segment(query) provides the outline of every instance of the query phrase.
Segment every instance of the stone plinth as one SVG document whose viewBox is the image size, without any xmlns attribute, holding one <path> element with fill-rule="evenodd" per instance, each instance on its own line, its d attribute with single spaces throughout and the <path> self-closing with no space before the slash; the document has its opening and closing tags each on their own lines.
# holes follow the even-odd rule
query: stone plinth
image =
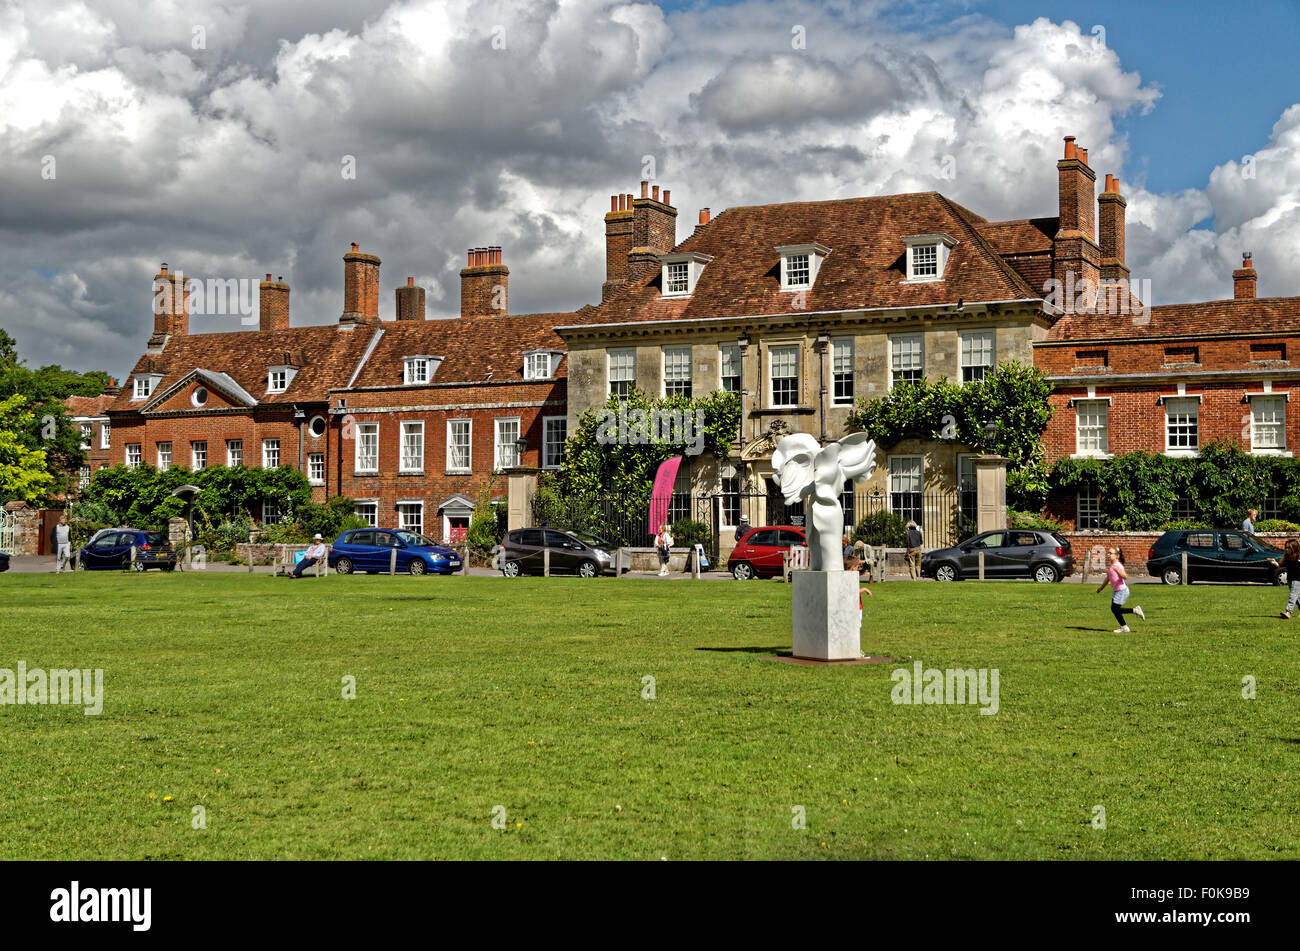
<svg viewBox="0 0 1300 951">
<path fill-rule="evenodd" d="M 861 657 L 860 639 L 862 612 L 859 606 L 859 578 L 856 572 L 834 572 L 805 570 L 792 573 L 792 640 L 794 657 L 818 660 L 855 660 Z"/>
</svg>

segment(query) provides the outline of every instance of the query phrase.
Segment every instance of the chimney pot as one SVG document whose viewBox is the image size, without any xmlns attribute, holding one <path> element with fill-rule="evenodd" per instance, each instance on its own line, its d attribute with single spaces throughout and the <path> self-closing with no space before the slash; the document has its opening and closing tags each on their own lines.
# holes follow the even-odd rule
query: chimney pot
<svg viewBox="0 0 1300 951">
<path fill-rule="evenodd" d="M 407 286 L 413 286 L 414 281 L 413 277 L 408 277 L 407 282 Z"/>
<path fill-rule="evenodd" d="M 1064 157 L 1068 159 L 1077 157 L 1076 136 L 1064 136 L 1065 146 Z"/>
<path fill-rule="evenodd" d="M 665 189 L 663 193 L 663 204 L 671 204 L 670 197 L 670 190 Z"/>
<path fill-rule="evenodd" d="M 618 195 L 611 195 L 611 206 L 610 211 L 615 212 L 619 210 L 618 205 Z"/>
<path fill-rule="evenodd" d="M 648 181 L 643 179 L 640 183 L 641 193 L 641 198 L 645 198 L 648 197 Z"/>
<path fill-rule="evenodd" d="M 359 250 L 359 244 L 355 242 L 351 242 L 351 249 L 354 253 Z"/>
<path fill-rule="evenodd" d="M 272 274 L 268 273 L 265 276 L 265 280 L 268 282 L 272 281 L 271 280 L 271 275 Z"/>
<path fill-rule="evenodd" d="M 1233 272 L 1234 294 L 1234 299 L 1252 299 L 1256 297 L 1257 273 L 1253 266 L 1252 256 L 1251 252 L 1243 252 L 1242 268 Z"/>
<path fill-rule="evenodd" d="M 1248 252 L 1243 252 L 1243 261 L 1242 268 L 1253 268 L 1252 252 L 1246 251 Z"/>
<path fill-rule="evenodd" d="M 710 208 L 706 207 L 699 210 L 699 224 L 703 225 L 709 223 L 711 216 Z"/>
<path fill-rule="evenodd" d="M 164 274 L 168 273 L 168 266 L 166 262 L 162 262 L 160 270 Z"/>
<path fill-rule="evenodd" d="M 1088 165 L 1088 149 L 1080 147 L 1077 150 L 1078 158 L 1086 165 Z"/>
<path fill-rule="evenodd" d="M 652 196 L 655 201 L 659 200 L 660 187 L 657 185 L 652 186 Z"/>
</svg>

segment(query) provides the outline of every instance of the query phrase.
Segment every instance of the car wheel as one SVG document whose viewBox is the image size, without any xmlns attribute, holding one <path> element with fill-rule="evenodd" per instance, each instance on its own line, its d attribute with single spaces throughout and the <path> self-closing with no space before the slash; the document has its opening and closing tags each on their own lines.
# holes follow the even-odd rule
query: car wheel
<svg viewBox="0 0 1300 951">
<path fill-rule="evenodd" d="M 935 576 L 936 581 L 945 582 L 951 582 L 959 579 L 959 573 L 957 567 L 949 563 L 944 563 L 936 567 L 934 578 Z"/>
<path fill-rule="evenodd" d="M 1034 570 L 1033 575 L 1034 580 L 1039 583 L 1055 583 L 1060 580 L 1060 574 L 1054 566 L 1049 564 L 1041 564 Z"/>
<path fill-rule="evenodd" d="M 424 561 L 420 558 L 412 558 L 408 565 L 408 569 L 411 575 L 416 576 L 424 575 L 427 571 L 427 567 Z"/>
<path fill-rule="evenodd" d="M 512 578 L 518 577 L 521 573 L 521 567 L 519 562 L 514 560 L 507 560 L 502 567 L 502 572 L 505 577 Z"/>
<path fill-rule="evenodd" d="M 86 564 L 84 559 L 78 558 L 76 565 L 76 570 L 81 571 L 86 570 Z"/>
<path fill-rule="evenodd" d="M 1164 569 L 1161 575 L 1162 582 L 1167 585 L 1178 585 L 1182 583 L 1182 576 L 1180 568 L 1171 566 Z"/>
<path fill-rule="evenodd" d="M 147 570 L 146 565 L 143 561 L 137 560 L 131 563 L 132 569 L 137 572 L 143 572 Z"/>
<path fill-rule="evenodd" d="M 1274 585 L 1287 585 L 1288 581 L 1288 574 L 1286 570 L 1282 569 L 1279 569 L 1273 572 L 1271 580 Z"/>
<path fill-rule="evenodd" d="M 732 572 L 734 579 L 742 581 L 755 579 L 755 572 L 751 564 L 747 562 L 739 562 L 733 567 Z"/>
<path fill-rule="evenodd" d="M 599 569 L 595 562 L 589 561 L 583 561 L 578 568 L 578 576 L 585 578 L 593 578 L 598 575 Z"/>
<path fill-rule="evenodd" d="M 337 559 L 335 567 L 336 572 L 340 574 L 347 575 L 352 573 L 354 569 L 353 563 L 350 558 L 344 556 Z"/>
</svg>

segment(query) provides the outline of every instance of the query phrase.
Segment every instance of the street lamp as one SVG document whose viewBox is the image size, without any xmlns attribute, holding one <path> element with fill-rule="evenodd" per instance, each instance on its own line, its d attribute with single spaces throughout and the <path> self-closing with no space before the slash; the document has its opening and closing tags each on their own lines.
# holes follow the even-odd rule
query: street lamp
<svg viewBox="0 0 1300 951">
<path fill-rule="evenodd" d="M 515 440 L 514 444 L 516 451 L 516 466 L 523 466 L 523 457 L 524 453 L 527 448 L 527 440 L 521 436 Z"/>
</svg>

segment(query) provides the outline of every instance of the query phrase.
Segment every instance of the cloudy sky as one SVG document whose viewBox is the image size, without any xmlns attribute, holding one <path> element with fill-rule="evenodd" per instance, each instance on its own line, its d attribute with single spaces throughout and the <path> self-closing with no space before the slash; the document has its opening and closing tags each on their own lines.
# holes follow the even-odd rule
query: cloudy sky
<svg viewBox="0 0 1300 951">
<path fill-rule="evenodd" d="M 1241 8 L 1190 2 L 1168 23 L 1163 3 L 1008 0 L 612 3 L 603 1 L 287 0 L 0 0 L 0 320 L 28 361 L 126 373 L 152 329 L 150 280 L 162 260 L 194 277 L 259 278 L 268 271 L 291 282 L 293 323 L 332 323 L 342 310 L 342 256 L 352 240 L 383 258 L 381 316 L 392 317 L 394 288 L 410 274 L 428 288 L 431 313 L 454 313 L 465 247 L 499 243 L 511 268 L 511 311 L 565 310 L 598 300 L 603 273 L 603 216 L 610 193 L 635 190 L 648 163 L 679 209 L 679 238 L 685 238 L 699 208 L 937 189 L 990 219 L 1054 215 L 1061 136 L 1076 134 L 1099 174 L 1118 173 L 1128 200 L 1128 257 L 1135 278 L 1150 279 L 1155 303 L 1225 298 L 1243 249 L 1254 252 L 1261 295 L 1300 295 L 1300 87 L 1291 74 L 1300 20 L 1294 0 L 1263 0 Z M 194 331 L 237 328 L 237 320 L 193 317 Z"/>
</svg>

